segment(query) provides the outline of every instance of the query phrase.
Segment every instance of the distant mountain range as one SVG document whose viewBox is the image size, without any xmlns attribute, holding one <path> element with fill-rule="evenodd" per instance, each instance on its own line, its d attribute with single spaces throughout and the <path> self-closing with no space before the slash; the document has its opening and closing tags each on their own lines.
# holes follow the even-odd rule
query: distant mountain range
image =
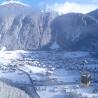
<svg viewBox="0 0 98 98">
<path fill-rule="evenodd" d="M 70 51 L 78 51 L 82 50 L 87 51 L 96 51 L 98 44 L 98 9 L 96 9 L 96 10 L 86 14 L 78 13 L 70 13 L 61 15 L 57 15 L 59 14 L 55 12 L 33 10 L 33 8 L 28 5 L 18 2 L 14 1 L 12 2 L 6 2 L 0 5 L 0 47 L 6 47 L 8 51 L 9 50 L 23 49 L 24 50 L 43 50 L 58 49 Z"/>
</svg>

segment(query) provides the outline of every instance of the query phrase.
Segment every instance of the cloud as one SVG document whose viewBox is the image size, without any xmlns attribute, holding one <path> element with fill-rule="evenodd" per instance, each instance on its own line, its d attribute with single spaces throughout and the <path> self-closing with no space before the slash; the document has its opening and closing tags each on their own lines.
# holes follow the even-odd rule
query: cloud
<svg viewBox="0 0 98 98">
<path fill-rule="evenodd" d="M 75 12 L 84 13 L 84 14 L 89 12 L 98 8 L 98 5 L 96 4 L 80 4 L 72 2 L 66 2 L 62 4 L 60 4 L 56 3 L 52 5 L 51 6 L 47 5 L 47 10 L 52 10 L 60 13 L 61 14 L 72 12 Z"/>
</svg>

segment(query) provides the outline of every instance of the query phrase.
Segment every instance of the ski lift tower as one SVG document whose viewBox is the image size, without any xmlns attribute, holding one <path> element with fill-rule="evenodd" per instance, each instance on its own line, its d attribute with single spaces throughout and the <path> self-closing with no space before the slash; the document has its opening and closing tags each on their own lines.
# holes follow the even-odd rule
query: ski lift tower
<svg viewBox="0 0 98 98">
<path fill-rule="evenodd" d="M 81 79 L 81 84 L 83 84 L 85 86 L 89 86 L 90 84 L 91 76 L 89 72 L 85 69 L 85 64 L 89 63 L 86 61 L 88 60 L 84 60 L 83 62 L 82 60 L 82 64 L 81 62 L 82 66 Z"/>
</svg>

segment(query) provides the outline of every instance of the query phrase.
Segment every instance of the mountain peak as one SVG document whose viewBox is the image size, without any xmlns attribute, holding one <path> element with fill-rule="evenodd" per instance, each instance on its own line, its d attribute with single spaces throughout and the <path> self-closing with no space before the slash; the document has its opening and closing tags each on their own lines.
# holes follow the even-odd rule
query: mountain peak
<svg viewBox="0 0 98 98">
<path fill-rule="evenodd" d="M 23 3 L 19 1 L 13 0 L 9 0 L 5 2 L 4 1 L 1 5 L 0 3 L 0 14 L 3 15 L 13 15 L 11 14 L 16 15 L 18 14 L 19 16 L 19 14 L 30 13 L 32 9 L 32 7 L 30 5 Z"/>
<path fill-rule="evenodd" d="M 13 5 L 17 4 L 18 5 L 30 7 L 30 5 L 23 3 L 19 1 L 13 0 L 9 0 L 0 4 L 1 6 L 8 5 Z"/>
</svg>

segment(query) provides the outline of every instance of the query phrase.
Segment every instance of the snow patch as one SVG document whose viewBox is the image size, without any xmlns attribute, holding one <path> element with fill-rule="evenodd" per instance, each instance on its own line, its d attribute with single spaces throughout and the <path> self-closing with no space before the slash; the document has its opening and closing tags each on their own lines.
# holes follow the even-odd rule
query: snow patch
<svg viewBox="0 0 98 98">
<path fill-rule="evenodd" d="M 41 68 L 33 66 L 26 65 L 24 66 L 32 71 L 32 73 L 46 73 L 47 69 L 45 68 Z"/>
<path fill-rule="evenodd" d="M 10 51 L 5 51 L 6 48 L 4 46 L 0 52 L 0 63 L 5 65 L 11 63 L 11 61 L 17 59 L 21 58 L 21 53 L 18 51 L 12 51 L 14 52 Z"/>
<path fill-rule="evenodd" d="M 30 5 L 17 1 L 11 0 L 12 1 L 7 1 L 2 3 L 1 5 L 0 3 L 0 6 L 10 4 L 15 4 L 13 3 L 17 4 L 21 4 L 19 5 L 30 7 Z"/>
<path fill-rule="evenodd" d="M 59 49 L 60 48 L 57 42 L 55 41 L 50 48 L 51 49 Z"/>
<path fill-rule="evenodd" d="M 6 49 L 6 47 L 2 47 L 1 52 L 5 51 Z"/>
</svg>

